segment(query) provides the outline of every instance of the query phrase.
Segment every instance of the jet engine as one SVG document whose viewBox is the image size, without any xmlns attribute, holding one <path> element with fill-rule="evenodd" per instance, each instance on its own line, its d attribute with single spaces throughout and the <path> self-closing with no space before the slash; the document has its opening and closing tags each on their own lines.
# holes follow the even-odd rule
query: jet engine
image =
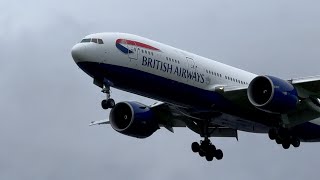
<svg viewBox="0 0 320 180">
<path fill-rule="evenodd" d="M 109 118 L 112 128 L 118 132 L 123 134 L 126 135 L 138 138 L 145 138 L 151 136 L 158 128 L 159 130 L 159 125 L 156 119 L 155 118 L 153 113 L 150 108 L 140 103 L 136 102 L 120 102 L 111 110 Z"/>
<path fill-rule="evenodd" d="M 254 78 L 249 85 L 247 92 L 248 98 L 251 103 L 257 108 L 267 112 L 276 113 L 286 113 L 290 111 L 295 109 L 299 101 L 298 95 L 296 90 L 292 84 L 287 81 L 275 77 L 269 76 L 259 76 Z"/>
</svg>

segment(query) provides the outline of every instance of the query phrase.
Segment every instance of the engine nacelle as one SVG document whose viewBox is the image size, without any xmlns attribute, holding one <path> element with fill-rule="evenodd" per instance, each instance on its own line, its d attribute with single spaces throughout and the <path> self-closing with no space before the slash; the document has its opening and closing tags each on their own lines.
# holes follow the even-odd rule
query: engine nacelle
<svg viewBox="0 0 320 180">
<path fill-rule="evenodd" d="M 262 110 L 273 113 L 286 113 L 296 108 L 299 100 L 296 89 L 293 86 L 293 85 L 286 81 L 275 77 L 269 76 L 259 76 L 254 78 L 249 85 L 247 92 L 248 97 L 250 102 L 256 107 Z"/>
<path fill-rule="evenodd" d="M 153 114 L 151 110 L 146 106 L 140 103 L 136 102 L 120 102 L 111 110 L 109 118 L 112 128 L 118 132 L 123 134 L 126 135 L 138 138 L 145 138 L 151 136 L 159 127 L 157 120 L 155 119 Z"/>
</svg>

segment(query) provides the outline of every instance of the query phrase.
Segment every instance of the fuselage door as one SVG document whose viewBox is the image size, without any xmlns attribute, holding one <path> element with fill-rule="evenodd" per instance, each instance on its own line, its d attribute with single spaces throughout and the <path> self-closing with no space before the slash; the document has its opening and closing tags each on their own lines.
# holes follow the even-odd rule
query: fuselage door
<svg viewBox="0 0 320 180">
<path fill-rule="evenodd" d="M 192 71 L 196 71 L 196 67 L 195 63 L 193 59 L 189 57 L 186 57 L 186 58 L 188 65 L 188 69 Z"/>
<path fill-rule="evenodd" d="M 129 51 L 128 56 L 130 60 L 138 60 L 138 49 L 135 42 L 136 41 L 126 40 L 126 44 Z"/>
<path fill-rule="evenodd" d="M 188 64 L 188 68 L 187 77 L 188 77 L 187 79 L 188 81 L 193 83 L 194 84 L 196 82 L 197 78 L 197 67 L 193 58 L 189 57 L 186 57 L 186 60 Z"/>
</svg>

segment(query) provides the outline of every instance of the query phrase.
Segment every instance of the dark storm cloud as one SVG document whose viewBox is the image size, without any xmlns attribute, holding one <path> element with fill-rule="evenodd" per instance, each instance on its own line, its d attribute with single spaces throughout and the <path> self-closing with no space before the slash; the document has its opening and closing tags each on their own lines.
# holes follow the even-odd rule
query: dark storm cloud
<svg viewBox="0 0 320 180">
<path fill-rule="evenodd" d="M 0 50 L 1 54 L 0 69 L 0 109 L 1 115 L 0 138 L 0 179 L 172 179 L 303 179 L 317 179 L 317 168 L 320 163 L 319 144 L 304 144 L 298 149 L 284 150 L 273 142 L 269 141 L 266 135 L 240 133 L 240 143 L 234 139 L 220 138 L 212 139 L 216 145 L 224 150 L 225 157 L 222 161 L 209 163 L 191 152 L 190 143 L 200 139 L 197 135 L 186 129 L 177 129 L 174 135 L 162 128 L 148 139 L 140 140 L 124 136 L 115 132 L 109 126 L 91 127 L 86 126 L 90 121 L 107 118 L 109 113 L 100 109 L 100 101 L 104 97 L 100 90 L 92 84 L 92 80 L 75 65 L 70 55 L 70 48 L 85 35 L 96 32 L 117 31 L 137 34 L 260 74 L 271 74 L 286 78 L 309 75 L 319 74 L 318 65 L 320 43 L 319 3 L 315 1 L 259 1 L 231 1 L 194 1 L 190 2 L 180 1 L 175 2 L 169 1 L 129 1 L 124 3 L 119 1 L 41 1 L 1 1 L 0 7 L 4 7 L 0 13 Z M 149 105 L 155 101 L 113 89 L 113 96 L 116 101 L 136 100 Z"/>
</svg>

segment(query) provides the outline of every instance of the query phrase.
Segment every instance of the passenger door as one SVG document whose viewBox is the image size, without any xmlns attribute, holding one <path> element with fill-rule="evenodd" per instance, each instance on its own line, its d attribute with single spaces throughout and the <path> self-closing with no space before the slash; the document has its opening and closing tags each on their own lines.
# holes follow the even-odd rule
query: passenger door
<svg viewBox="0 0 320 180">
<path fill-rule="evenodd" d="M 131 62 L 132 59 L 133 60 L 138 60 L 138 49 L 135 42 L 133 41 L 127 40 L 127 43 L 126 44 L 129 51 L 128 56 Z"/>
<path fill-rule="evenodd" d="M 188 77 L 190 76 L 189 74 L 191 74 L 192 77 L 190 78 L 187 78 L 187 81 L 193 84 L 195 83 L 195 81 L 193 77 L 197 75 L 194 73 L 197 73 L 197 67 L 193 58 L 189 57 L 186 57 L 186 58 L 188 65 Z"/>
<path fill-rule="evenodd" d="M 186 57 L 187 63 L 188 61 L 188 66 L 189 70 L 193 71 L 195 68 L 195 63 L 193 59 L 194 58 L 188 57 Z"/>
</svg>

